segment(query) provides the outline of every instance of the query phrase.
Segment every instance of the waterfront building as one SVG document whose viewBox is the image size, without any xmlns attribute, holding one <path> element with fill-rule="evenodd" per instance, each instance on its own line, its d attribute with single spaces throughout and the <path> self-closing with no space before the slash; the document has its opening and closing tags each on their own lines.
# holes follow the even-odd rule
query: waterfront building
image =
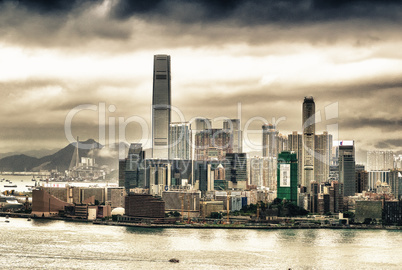
<svg viewBox="0 0 402 270">
<path fill-rule="evenodd" d="M 169 137 L 169 127 L 171 120 L 171 70 L 170 55 L 154 55 L 154 62 L 153 85 L 152 114 L 152 157 L 160 159 L 169 159 L 169 146 L 170 142 Z"/>
<path fill-rule="evenodd" d="M 32 193 L 32 215 L 38 217 L 42 217 L 57 216 L 61 210 L 62 212 L 66 206 L 73 206 L 73 204 L 61 200 L 51 195 L 43 189 L 34 189 Z"/>
<path fill-rule="evenodd" d="M 356 201 L 355 208 L 355 222 L 360 223 L 369 222 L 373 220 L 380 221 L 382 218 L 382 201 Z"/>
<path fill-rule="evenodd" d="M 162 192 L 162 199 L 165 203 L 165 212 L 174 212 L 176 211 L 188 217 L 198 217 L 200 210 L 200 205 L 201 191 L 191 190 L 171 190 Z"/>
<path fill-rule="evenodd" d="M 142 218 L 165 218 L 165 202 L 160 198 L 153 197 L 152 195 L 147 194 L 143 194 L 129 193 L 125 198 L 125 216 L 131 217 Z"/>
<path fill-rule="evenodd" d="M 277 198 L 284 199 L 293 203 L 296 204 L 298 203 L 297 190 L 297 176 L 298 162 L 296 153 L 285 151 L 278 155 L 277 172 Z"/>
<path fill-rule="evenodd" d="M 402 225 L 402 200 L 397 200 L 399 201 L 387 201 L 383 202 L 383 214 L 382 219 L 385 224 L 389 224 Z"/>
</svg>

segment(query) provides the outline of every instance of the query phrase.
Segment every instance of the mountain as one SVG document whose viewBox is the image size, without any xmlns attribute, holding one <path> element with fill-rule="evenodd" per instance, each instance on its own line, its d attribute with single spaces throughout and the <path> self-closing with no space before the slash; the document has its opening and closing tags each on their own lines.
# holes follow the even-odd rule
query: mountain
<svg viewBox="0 0 402 270">
<path fill-rule="evenodd" d="M 32 157 L 39 158 L 49 155 L 53 154 L 59 150 L 60 149 L 48 149 L 42 148 L 44 149 L 30 150 L 22 152 L 14 152 L 0 153 L 0 158 L 3 158 L 11 156 L 20 155 L 24 155 Z"/>
<path fill-rule="evenodd" d="M 29 171 L 52 170 L 57 169 L 60 173 L 68 169 L 74 154 L 76 147 L 76 143 L 72 143 L 53 154 L 45 156 L 40 158 L 28 156 L 23 154 L 10 156 L 0 159 L 0 171 L 12 171 L 16 172 L 21 171 Z M 101 145 L 92 139 L 90 139 L 84 142 L 79 142 L 79 157 L 93 157 L 99 166 L 107 166 L 111 169 L 118 169 L 118 146 L 114 149 L 106 148 Z"/>
</svg>

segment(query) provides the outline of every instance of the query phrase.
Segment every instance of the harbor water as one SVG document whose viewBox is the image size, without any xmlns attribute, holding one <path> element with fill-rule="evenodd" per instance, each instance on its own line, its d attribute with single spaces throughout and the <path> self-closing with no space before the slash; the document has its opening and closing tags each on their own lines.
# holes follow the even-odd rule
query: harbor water
<svg viewBox="0 0 402 270">
<path fill-rule="evenodd" d="M 174 269 L 376 269 L 400 269 L 402 264 L 402 232 L 381 230 L 350 230 L 312 229 L 290 230 L 237 230 L 215 229 L 150 229 L 97 225 L 67 221 L 47 220 L 32 220 L 13 218 L 0 217 L 0 269 Z M 179 259 L 179 263 L 168 262 L 173 258 Z"/>
</svg>

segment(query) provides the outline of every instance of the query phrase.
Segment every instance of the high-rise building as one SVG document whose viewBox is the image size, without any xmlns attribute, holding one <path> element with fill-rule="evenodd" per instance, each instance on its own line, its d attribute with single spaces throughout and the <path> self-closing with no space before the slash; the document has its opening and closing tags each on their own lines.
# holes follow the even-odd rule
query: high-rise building
<svg viewBox="0 0 402 270">
<path fill-rule="evenodd" d="M 230 143 L 231 139 L 231 134 L 228 130 L 218 129 L 205 129 L 207 130 L 198 131 L 195 137 L 194 156 L 194 160 L 224 160 L 227 153 L 234 153 Z"/>
<path fill-rule="evenodd" d="M 240 121 L 239 119 L 230 119 L 223 121 L 223 129 L 226 130 L 230 131 L 231 135 L 230 146 L 233 150 L 233 153 L 242 153 L 242 132 L 241 128 Z"/>
<path fill-rule="evenodd" d="M 153 91 L 152 114 L 152 157 L 159 159 L 169 159 L 169 127 L 171 120 L 171 72 L 170 55 L 155 55 L 154 58 Z"/>
<path fill-rule="evenodd" d="M 274 125 L 272 124 L 265 124 L 262 126 L 263 134 L 263 140 L 262 144 L 263 148 L 263 157 L 268 157 L 277 158 L 277 153 L 278 155 L 277 149 L 277 145 L 276 141 L 279 134 L 278 130 L 277 132 Z"/>
<path fill-rule="evenodd" d="M 297 161 L 297 157 L 296 153 L 292 152 L 286 152 L 288 151 L 280 153 L 278 156 L 277 173 L 277 198 L 285 199 L 297 205 L 298 200 L 297 195 L 297 172 L 298 166 Z"/>
<path fill-rule="evenodd" d="M 248 179 L 247 170 L 247 154 L 245 153 L 228 153 L 227 152 L 226 157 L 224 164 L 225 170 L 226 181 L 231 182 L 229 185 L 235 188 L 245 188 Z"/>
<path fill-rule="evenodd" d="M 170 140 L 170 145 L 169 149 L 170 153 L 169 155 L 170 159 L 183 159 L 188 160 L 192 159 L 192 140 L 191 123 L 170 123 L 170 135 L 169 133 Z"/>
<path fill-rule="evenodd" d="M 127 193 L 130 192 L 130 189 L 139 188 L 145 188 L 146 185 L 145 180 L 145 165 L 144 167 L 145 154 L 140 143 L 135 143 L 130 145 L 130 146 L 127 158 L 119 161 L 119 186 L 124 186 Z"/>
<path fill-rule="evenodd" d="M 303 157 L 303 145 L 302 134 L 298 134 L 297 131 L 293 131 L 293 133 L 288 135 L 288 145 L 287 149 L 296 153 L 298 161 L 298 175 L 297 177 L 298 181 L 298 185 L 301 185 L 302 181 L 303 167 L 303 161 L 302 163 Z"/>
<path fill-rule="evenodd" d="M 391 170 L 390 173 L 389 177 L 390 183 L 391 191 L 395 198 L 395 199 L 400 200 L 402 199 L 402 172 L 398 170 Z"/>
<path fill-rule="evenodd" d="M 393 151 L 368 151 L 367 154 L 367 170 L 370 171 L 375 171 L 390 170 L 394 169 L 394 156 Z"/>
<path fill-rule="evenodd" d="M 339 178 L 340 184 L 343 184 L 343 196 L 354 196 L 356 192 L 355 173 L 355 154 L 354 141 L 341 141 L 339 147 Z"/>
<path fill-rule="evenodd" d="M 261 157 L 253 157 L 249 159 L 250 177 L 250 184 L 259 187 L 265 187 L 270 189 L 268 190 L 276 190 L 277 184 L 277 178 L 276 180 L 277 172 L 277 158 Z"/>
<path fill-rule="evenodd" d="M 263 134 L 263 139 L 262 143 L 263 149 L 263 157 L 277 158 L 278 154 L 282 152 L 283 151 L 287 151 L 288 149 L 288 138 L 279 133 L 279 132 L 273 124 L 265 124 L 262 126 Z"/>
<path fill-rule="evenodd" d="M 309 208 L 310 212 L 314 213 L 318 213 L 318 197 L 320 186 L 318 182 L 316 181 L 311 181 L 310 184 L 310 191 L 309 204 Z"/>
<path fill-rule="evenodd" d="M 311 188 L 310 183 L 314 178 L 314 166 L 315 134 L 315 103 L 313 97 L 305 97 L 304 100 L 302 110 L 302 119 L 303 141 L 303 163 L 302 186 L 306 186 L 309 192 L 310 188 Z"/>
<path fill-rule="evenodd" d="M 361 193 L 368 190 L 368 172 L 363 169 L 364 170 L 358 170 L 356 167 L 356 193 Z"/>
<path fill-rule="evenodd" d="M 315 135 L 315 139 L 314 168 L 314 180 L 318 182 L 318 184 L 328 181 L 330 169 L 331 156 L 332 148 L 332 135 L 325 131 L 323 134 Z"/>
</svg>

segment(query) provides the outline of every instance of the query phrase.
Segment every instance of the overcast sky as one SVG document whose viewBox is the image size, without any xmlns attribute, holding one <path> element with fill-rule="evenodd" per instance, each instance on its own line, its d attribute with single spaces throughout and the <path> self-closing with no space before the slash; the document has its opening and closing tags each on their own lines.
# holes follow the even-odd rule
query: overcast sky
<svg viewBox="0 0 402 270">
<path fill-rule="evenodd" d="M 240 104 L 243 128 L 250 119 L 257 117 L 249 127 L 258 133 L 252 136 L 255 145 L 260 142 L 261 126 L 265 120 L 272 122 L 284 117 L 277 124 L 281 133 L 288 134 L 294 130 L 301 131 L 301 108 L 304 97 L 312 95 L 316 102 L 316 110 L 323 112 L 317 130 L 321 131 L 338 124 L 338 139 L 355 141 L 359 151 L 382 149 L 402 151 L 402 109 L 400 105 L 402 94 L 402 1 L 290 0 L 185 1 L 181 0 L 165 1 L 161 0 L 133 1 L 114 0 L 108 1 L 11 1 L 0 1 L 0 95 L 2 103 L 0 107 L 0 153 L 33 149 L 62 147 L 69 143 L 64 130 L 66 116 L 77 106 L 87 104 L 106 106 L 106 125 L 110 116 L 116 122 L 115 137 L 119 137 L 118 118 L 137 116 L 149 123 L 152 94 L 153 54 L 171 54 L 172 78 L 172 105 L 178 108 L 187 120 L 197 116 L 237 118 Z M 99 111 L 85 110 L 77 113 L 72 121 L 72 135 L 83 139 L 93 138 L 98 140 Z M 142 133 L 139 124 L 132 123 L 127 126 L 126 139 L 130 142 L 138 141 Z M 331 117 L 324 113 L 326 107 L 331 108 Z M 245 145 L 245 149 L 252 149 L 259 146 Z M 339 106 L 338 114 L 334 113 L 334 106 Z"/>
</svg>

